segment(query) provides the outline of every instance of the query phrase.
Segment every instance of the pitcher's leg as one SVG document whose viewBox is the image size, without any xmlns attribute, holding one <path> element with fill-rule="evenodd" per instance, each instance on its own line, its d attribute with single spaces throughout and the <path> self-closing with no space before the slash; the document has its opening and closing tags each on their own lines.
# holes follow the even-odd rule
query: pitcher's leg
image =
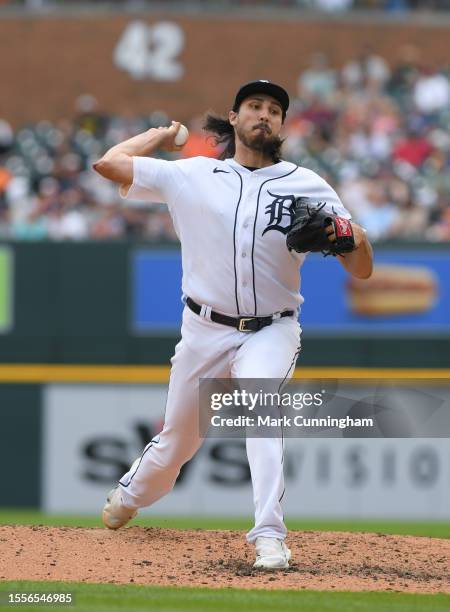
<svg viewBox="0 0 450 612">
<path fill-rule="evenodd" d="M 268 438 L 246 438 L 246 446 L 252 481 L 255 513 L 255 525 L 247 535 L 247 540 L 252 543 L 259 537 L 273 537 L 284 540 L 288 531 L 284 524 L 281 502 L 284 491 L 283 456 L 283 442 L 280 437 Z"/>
<path fill-rule="evenodd" d="M 284 523 L 281 502 L 284 492 L 283 453 L 283 434 L 281 427 L 271 429 L 272 437 L 247 437 L 246 445 L 252 480 L 255 509 L 255 526 L 247 535 L 248 542 L 254 542 L 258 536 L 285 539 L 287 531 Z M 233 362 L 232 374 L 234 378 L 274 379 L 274 388 L 269 388 L 269 383 L 264 383 L 265 391 L 279 392 L 280 384 L 291 377 L 300 348 L 300 328 L 295 322 L 282 320 L 252 335 L 239 349 Z"/>
<path fill-rule="evenodd" d="M 173 358 L 166 408 L 165 420 L 163 430 L 146 447 L 139 461 L 121 478 L 120 482 L 123 504 L 131 508 L 138 508 L 151 505 L 172 489 L 182 466 L 194 455 L 203 442 L 199 429 L 199 400 L 198 395 L 199 379 L 203 377 L 229 377 L 228 355 L 216 355 L 203 363 L 198 352 L 182 341 L 178 346 L 176 354 Z"/>
<path fill-rule="evenodd" d="M 122 477 L 119 482 L 122 493 L 123 502 L 127 507 L 138 508 L 151 505 L 170 491 L 173 487 L 183 465 L 192 457 L 202 444 L 203 440 L 199 435 L 197 412 L 197 398 L 195 392 L 183 390 L 178 388 L 179 380 L 172 387 L 168 400 L 177 403 L 181 408 L 178 412 L 178 417 L 165 422 L 163 429 L 147 446 L 138 461 L 135 462 L 129 472 Z"/>
</svg>

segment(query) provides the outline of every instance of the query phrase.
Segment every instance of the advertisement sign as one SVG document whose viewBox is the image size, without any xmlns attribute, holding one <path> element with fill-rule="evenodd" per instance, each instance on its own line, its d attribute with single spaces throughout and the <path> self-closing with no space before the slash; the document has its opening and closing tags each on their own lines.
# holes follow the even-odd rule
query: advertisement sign
<svg viewBox="0 0 450 612">
<path fill-rule="evenodd" d="M 285 455 L 284 462 L 286 489 L 283 505 L 286 517 L 390 518 L 413 519 L 450 519 L 450 446 L 447 439 L 290 438 L 285 440 Z M 160 431 L 164 412 L 167 388 L 163 386 L 63 385 L 48 385 L 44 391 L 43 456 L 43 510 L 52 513 L 100 513 L 106 494 L 129 467 L 148 441 Z M 183 469 L 173 491 L 145 511 L 155 515 L 207 515 L 252 516 L 253 510 L 251 482 L 244 439 L 216 439 L 208 438 L 195 456 Z"/>
<path fill-rule="evenodd" d="M 43 456 L 43 509 L 48 512 L 99 513 L 104 504 L 106 494 L 113 487 L 150 440 L 161 430 L 168 387 L 162 386 L 57 385 L 48 385 L 44 391 Z M 185 466 L 173 491 L 152 508 L 152 513 L 193 515 L 204 514 L 246 514 L 252 507 L 249 469 L 246 463 L 245 446 L 240 440 L 236 444 L 208 443 L 203 445 L 192 461 Z M 230 489 L 234 493 L 230 500 Z"/>
<path fill-rule="evenodd" d="M 419 251 L 375 251 L 373 276 L 367 280 L 353 279 L 336 260 L 325 260 L 319 255 L 309 255 L 302 271 L 302 293 L 305 297 L 300 319 L 306 330 L 316 333 L 365 333 L 372 334 L 389 333 L 422 334 L 439 333 L 450 334 L 450 280 L 447 273 L 450 263 L 450 253 Z"/>
<path fill-rule="evenodd" d="M 374 273 L 369 280 L 352 279 L 335 258 L 324 258 L 319 254 L 309 254 L 301 271 L 301 292 L 305 299 L 300 315 L 300 321 L 304 330 L 313 335 L 366 334 L 427 334 L 450 335 L 450 278 L 447 272 L 450 266 L 450 253 L 422 251 L 376 251 Z M 131 301 L 133 305 L 131 327 L 135 334 L 166 332 L 178 333 L 181 323 L 182 304 L 181 299 L 181 257 L 179 251 L 154 251 L 142 249 L 134 253 L 132 262 Z"/>
</svg>

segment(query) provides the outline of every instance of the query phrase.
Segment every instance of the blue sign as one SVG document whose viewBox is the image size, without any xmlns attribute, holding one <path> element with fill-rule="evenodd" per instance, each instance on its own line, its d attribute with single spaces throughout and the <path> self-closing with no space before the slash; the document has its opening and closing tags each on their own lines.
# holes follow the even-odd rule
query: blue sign
<svg viewBox="0 0 450 612">
<path fill-rule="evenodd" d="M 131 279 L 131 297 L 132 311 L 131 324 L 133 332 L 137 334 L 171 333 L 179 332 L 183 307 L 181 300 L 181 286 L 182 276 L 181 255 L 179 251 L 138 250 L 132 254 Z"/>
<path fill-rule="evenodd" d="M 301 325 L 307 331 L 315 334 L 376 334 L 383 333 L 434 334 L 450 334 L 450 252 L 434 251 L 411 251 L 405 250 L 382 251 L 375 256 L 376 274 L 368 281 L 354 281 L 335 258 L 309 254 L 302 269 L 301 292 L 305 299 L 300 316 Z M 132 328 L 135 334 L 179 333 L 183 305 L 181 301 L 181 253 L 177 251 L 159 251 L 142 249 L 134 252 L 132 259 L 132 286 L 131 290 L 132 316 Z"/>
</svg>

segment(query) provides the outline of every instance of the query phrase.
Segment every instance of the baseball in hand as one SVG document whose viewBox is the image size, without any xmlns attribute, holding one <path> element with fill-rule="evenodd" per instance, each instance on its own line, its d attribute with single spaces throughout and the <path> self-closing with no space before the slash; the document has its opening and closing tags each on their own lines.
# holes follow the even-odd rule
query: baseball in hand
<svg viewBox="0 0 450 612">
<path fill-rule="evenodd" d="M 185 125 L 181 124 L 179 129 L 175 137 L 174 141 L 175 145 L 180 146 L 184 145 L 187 141 L 189 136 L 189 134 L 188 130 Z"/>
</svg>

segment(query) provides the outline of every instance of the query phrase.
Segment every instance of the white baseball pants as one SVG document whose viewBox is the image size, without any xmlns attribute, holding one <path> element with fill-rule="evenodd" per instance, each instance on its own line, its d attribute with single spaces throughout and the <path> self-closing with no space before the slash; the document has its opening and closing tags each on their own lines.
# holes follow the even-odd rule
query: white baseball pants
<svg viewBox="0 0 450 612">
<path fill-rule="evenodd" d="M 124 504 L 132 508 L 149 507 L 172 489 L 182 466 L 194 455 L 204 441 L 199 434 L 199 378 L 258 378 L 289 379 L 292 374 L 300 348 L 300 327 L 296 319 L 288 317 L 276 320 L 271 325 L 253 333 L 240 332 L 233 328 L 215 323 L 194 313 L 186 306 L 183 313 L 182 338 L 176 347 L 172 362 L 164 425 L 163 430 L 145 449 L 138 464 L 134 466 L 119 480 Z M 255 526 L 247 535 L 247 541 L 254 542 L 258 536 L 285 538 L 287 532 L 283 519 L 281 501 L 284 491 L 283 458 L 283 442 L 281 437 L 269 438 L 246 438 L 246 449 L 251 473 L 255 511 Z"/>
</svg>

